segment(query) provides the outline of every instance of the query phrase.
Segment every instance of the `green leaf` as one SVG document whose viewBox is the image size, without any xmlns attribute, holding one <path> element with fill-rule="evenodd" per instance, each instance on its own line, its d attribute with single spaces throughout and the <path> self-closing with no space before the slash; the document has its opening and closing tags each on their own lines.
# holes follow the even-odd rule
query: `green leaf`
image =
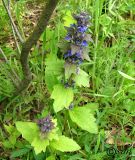
<svg viewBox="0 0 135 160">
<path fill-rule="evenodd" d="M 14 145 L 12 144 L 11 143 L 9 140 L 4 140 L 2 143 L 5 149 L 6 148 L 14 148 Z"/>
<path fill-rule="evenodd" d="M 26 154 L 30 151 L 30 148 L 22 148 L 24 149 L 20 149 L 16 151 L 13 151 L 11 154 L 11 158 L 14 158 L 19 157 Z"/>
<path fill-rule="evenodd" d="M 93 40 L 91 36 L 91 34 L 87 34 L 85 35 L 83 40 L 84 40 L 88 41 L 93 42 Z"/>
<path fill-rule="evenodd" d="M 85 130 L 91 133 L 97 133 L 98 131 L 97 125 L 95 121 L 96 121 L 96 120 L 91 112 L 91 110 L 87 107 L 78 107 L 74 108 L 75 109 L 69 111 L 69 114 L 72 121 L 74 122 L 80 127 L 84 130 Z"/>
<path fill-rule="evenodd" d="M 4 127 L 9 134 L 13 133 L 16 128 L 10 124 L 11 125 L 5 125 L 4 123 Z"/>
<path fill-rule="evenodd" d="M 16 143 L 16 139 L 20 136 L 20 132 L 17 132 L 19 131 L 15 128 L 17 127 L 15 127 L 10 124 L 8 125 L 4 125 L 5 130 L 9 133 L 8 139 L 10 143 L 14 146 Z"/>
<path fill-rule="evenodd" d="M 119 74 L 122 74 L 120 75 L 127 79 L 135 81 L 135 78 L 132 77 L 124 73 L 125 72 L 118 71 Z"/>
<path fill-rule="evenodd" d="M 75 23 L 75 21 L 72 16 L 71 11 L 70 10 L 66 12 L 66 14 L 63 19 L 64 21 L 64 26 L 71 26 L 69 25 Z"/>
<path fill-rule="evenodd" d="M 8 138 L 10 143 L 14 146 L 16 143 L 16 139 L 18 138 L 14 135 L 10 135 L 9 138 Z"/>
<path fill-rule="evenodd" d="M 64 39 L 60 40 L 59 44 L 58 42 L 58 47 L 59 47 L 61 52 L 64 53 L 68 52 L 66 51 L 70 49 L 70 44 L 65 41 L 65 39 L 63 40 Z"/>
<path fill-rule="evenodd" d="M 48 56 L 46 60 L 46 64 L 45 77 L 46 84 L 48 88 L 48 89 L 51 93 L 53 89 L 53 86 L 59 83 L 58 77 L 61 76 L 64 71 L 64 62 L 63 60 L 59 60 L 56 55 L 52 54 L 48 55 Z"/>
<path fill-rule="evenodd" d="M 30 143 L 32 143 L 33 139 L 38 135 L 39 131 L 39 129 L 36 123 L 30 122 L 24 122 L 18 121 L 17 123 L 16 121 L 16 126 L 18 131 L 22 134 L 23 138 L 25 139 Z"/>
<path fill-rule="evenodd" d="M 31 144 L 34 148 L 36 154 L 38 154 L 42 152 L 42 151 L 45 152 L 46 150 L 46 148 L 49 144 L 49 140 L 47 139 L 43 139 L 39 136 L 37 136 L 37 138 L 36 136 Z"/>
<path fill-rule="evenodd" d="M 38 154 L 37 155 L 34 151 L 33 155 L 33 159 L 36 160 L 46 160 L 43 152 L 42 152 Z"/>
<path fill-rule="evenodd" d="M 51 98 L 54 99 L 54 103 L 53 104 L 55 112 L 57 112 L 61 111 L 64 107 L 67 108 L 68 108 L 68 107 L 73 100 L 73 90 L 70 88 L 66 88 L 63 86 L 59 84 L 57 85 L 56 86 L 55 84 L 54 89 L 52 93 Z"/>
<path fill-rule="evenodd" d="M 80 146 L 73 140 L 69 138 L 64 136 L 60 136 L 59 138 L 60 139 L 56 141 L 56 140 L 51 142 L 50 145 L 57 150 L 64 152 L 71 152 L 76 151 L 80 149 Z"/>
<path fill-rule="evenodd" d="M 132 86 L 128 88 L 128 92 L 131 94 L 135 94 L 135 86 Z M 133 85 L 134 85 L 134 84 L 133 83 Z"/>
<path fill-rule="evenodd" d="M 104 26 L 106 26 L 111 25 L 109 24 L 113 21 L 112 20 L 107 14 L 102 14 L 104 15 L 100 16 L 99 23 Z"/>
<path fill-rule="evenodd" d="M 56 160 L 55 157 L 56 156 L 50 156 L 45 159 L 47 160 Z"/>
<path fill-rule="evenodd" d="M 57 140 L 58 138 L 58 134 L 57 133 L 58 129 L 57 124 L 57 120 L 56 119 L 52 119 L 53 124 L 54 122 L 54 127 L 56 127 L 52 130 L 51 131 L 48 135 L 48 136 L 49 141 L 53 141 L 51 140 L 55 139 Z"/>
<path fill-rule="evenodd" d="M 80 47 L 73 44 L 71 44 L 71 51 L 72 55 L 73 55 L 79 52 L 80 51 Z"/>
<path fill-rule="evenodd" d="M 94 114 L 96 110 L 97 110 L 99 105 L 97 104 L 99 103 L 89 103 L 81 107 L 85 107 L 90 110 L 90 112 Z"/>
<path fill-rule="evenodd" d="M 84 71 L 80 69 L 79 72 L 79 74 L 75 75 L 74 80 L 76 82 L 76 86 L 77 85 L 80 87 L 84 86 L 85 87 L 89 87 L 89 75 Z"/>
<path fill-rule="evenodd" d="M 83 50 L 81 51 L 83 51 L 82 55 L 82 59 L 85 60 L 89 61 L 90 63 L 89 50 L 88 48 L 83 48 Z"/>
<path fill-rule="evenodd" d="M 69 79 L 72 74 L 76 74 L 76 72 L 77 68 L 75 64 L 67 63 L 65 63 L 65 78 L 68 79 Z"/>
<path fill-rule="evenodd" d="M 124 102 L 124 106 L 127 111 L 132 114 L 135 115 L 135 101 L 134 101 L 130 99 L 126 99 Z"/>
</svg>

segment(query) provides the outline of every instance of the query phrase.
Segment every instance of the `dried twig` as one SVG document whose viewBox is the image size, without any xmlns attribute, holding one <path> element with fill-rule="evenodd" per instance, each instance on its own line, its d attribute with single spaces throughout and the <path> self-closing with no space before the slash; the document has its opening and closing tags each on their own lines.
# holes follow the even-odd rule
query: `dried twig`
<svg viewBox="0 0 135 160">
<path fill-rule="evenodd" d="M 0 52 L 2 55 L 6 63 L 7 63 L 11 70 L 11 74 L 15 76 L 14 77 L 10 75 L 9 75 L 15 87 L 19 87 L 18 86 L 16 82 L 17 79 L 17 82 L 20 82 L 20 79 L 17 74 L 14 70 L 10 65 L 6 56 L 2 49 L 0 47 Z M 15 80 L 15 78 L 16 78 L 16 79 Z"/>
<path fill-rule="evenodd" d="M 6 5 L 5 1 L 3 0 L 2 1 L 4 6 L 7 12 L 9 18 L 13 27 L 15 32 L 19 39 L 22 44 L 24 41 L 18 29 L 17 28 L 17 27 L 14 22 L 10 12 L 7 6 Z"/>
<path fill-rule="evenodd" d="M 20 45 L 19 47 L 18 41 L 16 36 L 14 27 L 13 26 L 11 22 L 11 24 L 12 30 L 15 42 L 17 49 L 19 54 L 21 54 Z M 11 16 L 10 2 L 11 4 L 10 0 L 8 0 L 8 9 L 10 13 Z"/>
<path fill-rule="evenodd" d="M 2 55 L 5 61 L 8 62 L 8 60 L 2 49 L 0 47 L 0 52 Z"/>
</svg>

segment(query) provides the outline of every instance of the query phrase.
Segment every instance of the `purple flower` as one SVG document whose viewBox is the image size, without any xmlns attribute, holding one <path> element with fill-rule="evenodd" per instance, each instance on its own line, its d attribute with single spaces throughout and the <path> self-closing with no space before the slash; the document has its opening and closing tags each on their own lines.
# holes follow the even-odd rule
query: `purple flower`
<svg viewBox="0 0 135 160">
<path fill-rule="evenodd" d="M 71 50 L 68 50 L 68 53 L 64 54 L 64 57 L 65 59 L 72 56 Z"/>
<path fill-rule="evenodd" d="M 43 133 L 47 133 L 51 131 L 53 128 L 54 130 L 54 123 L 52 121 L 52 117 L 49 115 L 44 118 L 38 120 L 38 125 L 40 129 L 41 132 Z"/>
<path fill-rule="evenodd" d="M 68 54 L 71 55 L 72 55 L 72 54 L 71 50 L 68 50 Z"/>
<path fill-rule="evenodd" d="M 67 54 L 64 54 L 64 57 L 65 59 L 69 57 L 69 56 L 68 52 Z"/>
<path fill-rule="evenodd" d="M 69 106 L 69 110 L 73 109 L 74 108 L 74 104 L 72 102 Z"/>
<path fill-rule="evenodd" d="M 74 19 L 78 22 L 77 23 L 79 26 L 82 25 L 88 26 L 90 18 L 91 18 L 87 13 L 83 12 L 77 15 L 73 15 Z"/>
<path fill-rule="evenodd" d="M 86 40 L 83 40 L 82 44 L 81 45 L 85 47 L 89 45 L 88 44 Z"/>
<path fill-rule="evenodd" d="M 74 55 L 78 58 L 80 58 L 81 57 L 81 53 L 77 53 Z"/>
<path fill-rule="evenodd" d="M 75 41 L 76 45 L 80 45 L 81 44 L 81 40 L 77 39 Z"/>
<path fill-rule="evenodd" d="M 67 35 L 65 38 L 65 40 L 69 40 L 68 41 L 72 39 L 71 35 Z"/>
<path fill-rule="evenodd" d="M 78 28 L 78 32 L 81 32 L 82 33 L 86 31 L 87 29 L 87 27 L 85 26 L 79 26 Z"/>
</svg>

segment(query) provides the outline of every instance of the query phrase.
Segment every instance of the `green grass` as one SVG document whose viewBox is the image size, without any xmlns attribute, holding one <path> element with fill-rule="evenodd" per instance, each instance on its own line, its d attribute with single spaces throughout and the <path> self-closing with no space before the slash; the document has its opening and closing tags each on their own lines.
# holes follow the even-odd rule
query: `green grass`
<svg viewBox="0 0 135 160">
<path fill-rule="evenodd" d="M 57 152 L 57 155 L 63 160 L 103 160 L 114 159 L 119 160 L 125 159 L 135 153 L 133 146 L 131 152 L 123 153 L 119 152 L 113 156 L 107 156 L 106 148 L 111 148 L 112 145 L 107 144 L 106 139 L 110 138 L 106 136 L 106 131 L 111 131 L 113 127 L 119 132 L 114 135 L 114 146 L 119 149 L 116 142 L 121 141 L 126 144 L 134 142 L 135 128 L 134 120 L 135 114 L 135 81 L 123 77 L 118 71 L 120 71 L 134 78 L 135 78 L 135 22 L 134 24 L 135 16 L 135 2 L 132 0 L 100 0 L 71 0 L 67 2 L 65 1 L 60 2 L 56 14 L 50 22 L 51 25 L 44 32 L 41 38 L 41 46 L 36 45 L 33 50 L 30 56 L 30 65 L 33 76 L 33 80 L 29 88 L 25 93 L 9 102 L 4 106 L 4 110 L 0 115 L 0 121 L 1 125 L 6 124 L 10 124 L 14 125 L 15 121 L 20 120 L 34 120 L 49 111 L 54 114 L 52 107 L 52 101 L 45 82 L 45 67 L 46 53 L 59 54 L 58 42 L 64 37 L 66 32 L 63 27 L 63 18 L 67 12 L 78 12 L 81 10 L 89 12 L 92 17 L 92 25 L 89 30 L 93 36 L 94 43 L 89 45 L 89 53 L 91 58 L 91 62 L 87 63 L 83 66 L 84 70 L 88 72 L 90 76 L 90 88 L 83 88 L 78 91 L 78 100 L 79 104 L 88 102 L 93 103 L 93 102 L 98 104 L 98 109 L 96 109 L 96 117 L 99 130 L 99 134 L 95 135 L 89 133 L 81 130 L 72 123 L 68 116 L 64 117 L 59 114 L 56 115 L 60 127 L 64 134 L 76 140 L 82 148 L 79 152 L 71 153 L 63 153 Z M 9 65 L 0 62 L 0 102 L 6 96 L 10 97 L 14 88 L 10 76 L 11 67 L 15 70 L 20 77 L 22 77 L 22 73 L 16 50 L 14 50 L 2 39 L 1 45 L 9 61 Z M 30 151 L 22 156 L 21 160 L 38 160 L 36 159 L 42 160 L 51 155 L 51 152 L 48 148 L 47 152 L 36 157 L 33 151 L 24 140 L 18 139 L 18 144 L 10 146 L 8 143 L 8 134 L 2 126 L 0 137 L 0 148 L 2 146 L 2 150 L 0 149 L 0 159 L 4 160 L 10 157 L 11 153 L 24 146 L 30 148 Z M 2 26 L 0 26 L 0 35 L 4 36 L 8 39 L 8 36 L 5 31 L 3 35 L 3 28 L 9 24 L 9 20 L 5 13 L 4 8 L 0 6 L 1 13 L 6 17 L 2 19 Z M 17 21 L 21 20 L 19 23 L 21 31 L 24 35 L 25 31 L 22 25 L 23 19 L 20 14 L 22 13 L 14 11 Z M 23 13 L 27 12 L 27 9 L 23 9 Z M 122 146 L 126 151 L 126 145 Z M 20 8 L 23 6 L 20 2 Z M 133 160 L 134 156 L 129 158 Z M 10 33 L 10 26 L 8 28 Z"/>
</svg>

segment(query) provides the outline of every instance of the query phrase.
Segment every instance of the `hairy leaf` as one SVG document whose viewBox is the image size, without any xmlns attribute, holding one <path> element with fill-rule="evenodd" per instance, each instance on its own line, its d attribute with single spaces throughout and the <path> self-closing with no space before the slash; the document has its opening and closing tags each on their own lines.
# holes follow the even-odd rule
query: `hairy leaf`
<svg viewBox="0 0 135 160">
<path fill-rule="evenodd" d="M 99 105 L 97 104 L 99 103 L 89 103 L 81 107 L 85 107 L 90 110 L 90 112 L 94 114 L 96 110 L 97 110 Z"/>
<path fill-rule="evenodd" d="M 53 104 L 55 112 L 57 112 L 61 111 L 64 107 L 67 108 L 68 108 L 68 107 L 73 100 L 73 92 L 71 88 L 66 88 L 63 86 L 59 84 L 57 85 L 56 86 L 55 84 L 54 89 L 52 93 L 51 98 L 54 99 L 54 103 Z"/>
<path fill-rule="evenodd" d="M 89 75 L 84 71 L 80 69 L 79 72 L 79 74 L 75 75 L 74 80 L 76 82 L 76 86 L 77 85 L 81 87 L 81 86 L 88 87 L 89 87 Z"/>
<path fill-rule="evenodd" d="M 84 37 L 84 40 L 88 41 L 93 42 L 93 39 L 92 39 L 90 34 L 86 34 Z"/>
<path fill-rule="evenodd" d="M 36 136 L 31 144 L 34 148 L 36 154 L 38 154 L 42 152 L 42 151 L 45 152 L 46 150 L 46 148 L 49 144 L 49 140 L 47 139 L 43 139 L 39 136 L 37 136 L 37 138 Z"/>
<path fill-rule="evenodd" d="M 76 74 L 76 70 L 77 68 L 75 64 L 70 63 L 66 62 L 68 63 L 65 63 L 65 78 L 68 79 L 69 79 L 72 74 Z"/>
<path fill-rule="evenodd" d="M 90 61 L 89 52 L 88 48 L 83 48 L 82 55 L 82 59 L 85 60 Z"/>
<path fill-rule="evenodd" d="M 125 72 L 118 71 L 119 74 L 122 74 L 120 75 L 127 79 L 135 81 L 135 78 L 132 77 L 124 73 Z"/>
<path fill-rule="evenodd" d="M 23 138 L 25 139 L 30 143 L 32 143 L 33 139 L 34 141 L 34 137 L 36 137 L 38 135 L 39 131 L 39 129 L 36 123 L 30 122 L 24 122 L 18 121 L 17 123 L 16 121 L 16 126 L 18 131 L 22 134 Z"/>
<path fill-rule="evenodd" d="M 58 78 L 63 73 L 64 69 L 64 62 L 63 60 L 59 60 L 56 56 L 57 55 L 51 54 L 47 57 L 46 61 L 46 65 L 45 76 L 46 85 L 47 85 L 49 91 L 52 92 L 53 88 L 53 86 L 59 83 Z"/>
<path fill-rule="evenodd" d="M 66 13 L 66 14 L 63 19 L 64 21 L 64 26 L 70 26 L 70 24 L 75 23 L 75 21 L 72 16 L 71 11 L 68 10 Z"/>
<path fill-rule="evenodd" d="M 54 158 L 56 157 L 52 155 L 52 156 L 47 157 L 46 160 L 57 160 Z"/>
<path fill-rule="evenodd" d="M 30 148 L 23 148 L 12 152 L 11 154 L 11 158 L 14 158 L 19 157 L 26 154 L 30 151 Z"/>
<path fill-rule="evenodd" d="M 59 47 L 61 52 L 64 53 L 66 53 L 70 48 L 70 43 L 68 43 L 64 40 L 62 40 L 58 43 L 58 47 Z"/>
<path fill-rule="evenodd" d="M 78 108 L 74 108 L 74 109 L 69 111 L 70 118 L 71 118 L 73 122 L 74 122 L 80 127 L 84 130 L 85 130 L 91 133 L 97 133 L 98 131 L 97 125 L 95 121 L 96 121 L 96 120 L 91 112 L 91 110 L 87 107 L 76 107 Z"/>
<path fill-rule="evenodd" d="M 79 53 L 80 51 L 80 47 L 72 44 L 71 47 L 71 52 L 73 56 L 75 53 Z"/>
<path fill-rule="evenodd" d="M 64 136 L 60 136 L 59 138 L 60 139 L 56 141 L 56 140 L 51 142 L 51 144 L 50 145 L 57 150 L 64 152 L 71 152 L 76 151 L 80 149 L 80 146 L 73 140 L 69 138 Z"/>
</svg>

